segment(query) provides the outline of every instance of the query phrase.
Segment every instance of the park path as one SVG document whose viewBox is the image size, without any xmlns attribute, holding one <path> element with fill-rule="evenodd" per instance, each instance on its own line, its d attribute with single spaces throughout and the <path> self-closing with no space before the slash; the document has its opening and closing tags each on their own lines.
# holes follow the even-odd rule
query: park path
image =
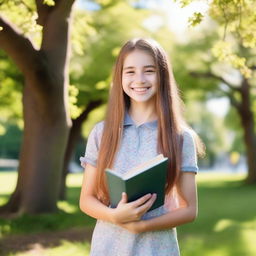
<svg viewBox="0 0 256 256">
<path fill-rule="evenodd" d="M 22 252 L 31 252 L 31 255 L 40 255 L 40 251 L 43 251 L 43 248 L 52 247 L 58 246 L 62 240 L 66 240 L 70 242 L 86 242 L 84 241 L 90 242 L 91 237 L 92 233 L 92 228 L 72 228 L 74 229 L 63 230 L 61 231 L 45 232 L 33 234 L 13 235 L 8 236 L 0 240 L 0 256 L 4 256 L 9 253 Z"/>
</svg>

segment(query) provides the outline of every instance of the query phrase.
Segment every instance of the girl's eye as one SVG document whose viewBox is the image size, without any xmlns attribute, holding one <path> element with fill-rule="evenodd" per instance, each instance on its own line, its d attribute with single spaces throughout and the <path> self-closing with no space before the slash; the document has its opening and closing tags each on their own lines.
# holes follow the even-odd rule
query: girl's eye
<svg viewBox="0 0 256 256">
<path fill-rule="evenodd" d="M 133 71 L 128 71 L 125 73 L 129 74 L 133 74 L 135 72 Z"/>
<path fill-rule="evenodd" d="M 155 70 L 146 70 L 146 73 L 151 73 L 155 72 Z"/>
</svg>

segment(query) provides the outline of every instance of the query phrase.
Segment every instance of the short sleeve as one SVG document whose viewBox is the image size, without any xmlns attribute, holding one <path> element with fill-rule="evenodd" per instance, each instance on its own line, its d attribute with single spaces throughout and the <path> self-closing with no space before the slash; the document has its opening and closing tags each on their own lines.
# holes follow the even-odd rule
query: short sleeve
<svg viewBox="0 0 256 256">
<path fill-rule="evenodd" d="M 95 167 L 97 166 L 97 162 L 99 149 L 99 143 L 100 137 L 99 124 L 96 124 L 92 130 L 91 131 L 88 137 L 86 146 L 85 155 L 82 157 L 80 157 L 81 166 L 85 168 L 87 162 Z"/>
<path fill-rule="evenodd" d="M 186 172 L 192 172 L 196 173 L 198 172 L 197 159 L 197 155 L 196 148 L 193 135 L 192 136 L 192 131 L 184 131 L 183 136 L 182 156 L 181 171 Z"/>
</svg>

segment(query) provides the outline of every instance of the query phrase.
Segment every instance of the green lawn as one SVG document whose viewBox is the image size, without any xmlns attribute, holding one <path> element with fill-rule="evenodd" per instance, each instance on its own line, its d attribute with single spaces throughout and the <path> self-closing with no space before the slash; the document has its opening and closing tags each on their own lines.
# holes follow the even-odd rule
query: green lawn
<svg viewBox="0 0 256 256">
<path fill-rule="evenodd" d="M 214 256 L 256 256 L 256 190 L 255 186 L 244 186 L 242 182 L 243 176 L 240 175 L 208 174 L 203 173 L 198 175 L 199 214 L 197 220 L 193 223 L 182 226 L 178 230 L 179 234 L 179 238 L 182 255 L 187 256 L 199 255 Z"/>
<path fill-rule="evenodd" d="M 178 228 L 178 235 L 182 256 L 256 256 L 256 190 L 255 186 L 244 186 L 242 182 L 243 176 L 239 175 L 229 175 L 209 173 L 201 173 L 197 175 L 198 182 L 199 212 L 197 220 L 193 223 L 182 226 Z M 62 211 L 55 214 L 46 214 L 38 216 L 24 216 L 17 219 L 7 220 L 0 219 L 0 239 L 15 235 L 22 236 L 27 236 L 38 233 L 43 234 L 47 232 L 61 232 L 62 230 L 77 229 L 84 227 L 91 229 L 94 224 L 94 220 L 81 213 L 78 207 L 78 201 L 82 175 L 80 174 L 70 174 L 68 178 L 68 202 L 58 202 L 59 207 Z M 49 245 L 45 246 L 40 244 L 40 241 L 34 245 L 33 250 L 9 253 L 5 256 L 19 256 L 38 255 L 55 256 L 60 255 L 67 256 L 71 255 L 73 256 L 88 255 L 89 247 L 90 246 L 88 240 L 78 241 L 71 241 L 67 239 L 61 239 L 58 244 Z M 15 186 L 16 174 L 12 172 L 0 172 L 0 204 L 4 203 Z"/>
</svg>

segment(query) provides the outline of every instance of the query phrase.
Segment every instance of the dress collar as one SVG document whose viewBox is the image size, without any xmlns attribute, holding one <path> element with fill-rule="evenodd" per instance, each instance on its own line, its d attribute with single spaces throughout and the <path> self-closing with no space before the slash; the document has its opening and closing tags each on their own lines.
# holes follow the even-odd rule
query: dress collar
<svg viewBox="0 0 256 256">
<path fill-rule="evenodd" d="M 136 125 L 128 113 L 128 111 L 126 111 L 125 114 L 123 125 L 126 126 L 132 125 L 137 127 L 144 126 L 148 127 L 149 128 L 153 128 L 151 129 L 157 128 L 157 122 L 158 124 L 157 120 L 152 121 L 144 123 L 138 126 Z"/>
</svg>

